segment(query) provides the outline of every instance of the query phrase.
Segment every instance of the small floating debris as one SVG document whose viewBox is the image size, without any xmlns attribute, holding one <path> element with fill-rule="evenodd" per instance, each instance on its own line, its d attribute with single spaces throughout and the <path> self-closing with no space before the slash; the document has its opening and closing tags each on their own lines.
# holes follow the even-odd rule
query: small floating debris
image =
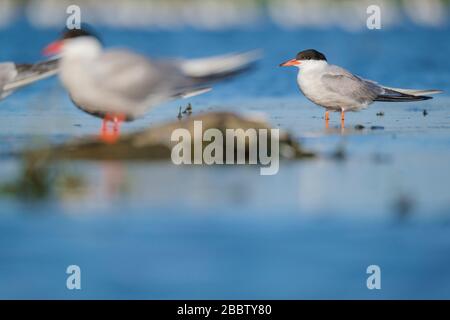
<svg viewBox="0 0 450 320">
<path fill-rule="evenodd" d="M 375 114 L 377 115 L 375 116 L 377 116 L 381 117 L 385 115 L 384 112 L 379 112 Z"/>
<path fill-rule="evenodd" d="M 360 124 L 356 124 L 358 125 L 355 125 L 354 129 L 357 130 L 364 130 L 365 128 L 365 126 Z"/>
<path fill-rule="evenodd" d="M 410 195 L 404 194 L 399 194 L 393 203 L 393 209 L 399 219 L 403 219 L 406 218 L 412 214 L 416 206 L 416 202 Z"/>
<path fill-rule="evenodd" d="M 425 118 L 428 114 L 428 112 L 425 108 L 423 111 L 423 115 Z"/>
<path fill-rule="evenodd" d="M 386 164 L 392 162 L 392 158 L 390 155 L 377 153 L 372 156 L 372 158 L 373 162 L 377 164 Z"/>
<path fill-rule="evenodd" d="M 341 145 L 332 153 L 331 158 L 338 161 L 345 161 L 348 157 L 345 147 L 342 145 Z"/>
<path fill-rule="evenodd" d="M 370 129 L 373 130 L 383 130 L 386 129 L 382 126 L 371 126 Z"/>
<path fill-rule="evenodd" d="M 191 115 L 193 110 L 191 103 L 190 102 L 182 113 L 184 114 Z"/>
</svg>

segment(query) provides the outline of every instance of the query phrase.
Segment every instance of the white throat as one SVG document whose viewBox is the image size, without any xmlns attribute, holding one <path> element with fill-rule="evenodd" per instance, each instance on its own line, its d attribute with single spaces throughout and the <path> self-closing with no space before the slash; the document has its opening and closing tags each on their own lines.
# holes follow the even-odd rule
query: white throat
<svg viewBox="0 0 450 320">
<path fill-rule="evenodd" d="M 62 60 L 83 59 L 95 59 L 101 54 L 102 50 L 102 45 L 98 40 L 93 37 L 84 37 L 74 38 L 65 40 L 62 52 Z"/>
<path fill-rule="evenodd" d="M 307 72 L 315 70 L 316 71 L 322 70 L 328 65 L 327 61 L 323 60 L 303 60 L 305 61 L 301 61 L 301 64 L 297 67 L 299 68 L 299 72 Z"/>
</svg>

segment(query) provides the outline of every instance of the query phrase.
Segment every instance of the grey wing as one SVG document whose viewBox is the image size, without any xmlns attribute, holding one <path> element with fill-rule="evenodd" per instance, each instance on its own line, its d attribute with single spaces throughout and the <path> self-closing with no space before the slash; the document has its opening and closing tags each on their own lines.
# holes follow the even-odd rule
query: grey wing
<svg viewBox="0 0 450 320">
<path fill-rule="evenodd" d="M 98 111 L 107 99 L 111 100 L 107 103 L 112 108 L 113 104 L 117 110 L 129 105 L 127 113 L 130 113 L 130 119 L 142 115 L 149 107 L 177 98 L 185 98 L 190 97 L 208 92 L 212 83 L 236 74 L 245 70 L 256 60 L 255 54 L 246 53 L 186 61 L 174 60 L 151 60 L 143 56 L 124 50 L 109 50 L 102 54 L 86 71 L 88 75 L 89 87 L 95 88 L 97 101 L 90 106 L 73 96 L 77 103 L 87 109 Z"/>
<path fill-rule="evenodd" d="M 196 95 L 208 92 L 213 84 L 225 80 L 230 79 L 247 71 L 254 67 L 256 62 L 261 57 L 261 52 L 257 50 L 239 53 L 232 53 L 216 56 L 212 56 L 204 58 L 160 61 L 157 62 L 159 67 L 172 71 L 163 73 L 171 75 L 170 81 L 174 84 L 175 92 L 176 97 L 183 97 Z"/>
<path fill-rule="evenodd" d="M 82 74 L 85 80 L 82 85 L 78 85 L 72 88 L 71 96 L 74 103 L 82 109 L 92 114 L 101 115 L 107 112 L 114 112 L 126 114 L 128 119 L 134 119 L 143 115 L 149 108 L 176 98 L 206 92 L 192 90 L 189 82 L 176 66 L 165 63 L 159 63 L 137 54 L 123 50 L 111 50 L 105 52 L 91 63 L 82 66 Z"/>
<path fill-rule="evenodd" d="M 336 66 L 330 66 L 329 70 L 321 76 L 321 82 L 327 89 L 348 99 L 350 99 L 363 104 L 372 102 L 379 94 L 383 92 L 383 88 L 374 82 L 357 77 L 344 69 Z"/>
<path fill-rule="evenodd" d="M 179 86 L 181 86 L 183 78 L 181 74 L 176 68 L 156 63 L 140 55 L 125 51 L 114 50 L 106 52 L 98 59 L 93 67 L 92 73 L 95 77 L 99 89 L 125 97 L 130 100 L 138 102 L 147 100 L 152 94 L 168 96 L 175 95 Z"/>
</svg>

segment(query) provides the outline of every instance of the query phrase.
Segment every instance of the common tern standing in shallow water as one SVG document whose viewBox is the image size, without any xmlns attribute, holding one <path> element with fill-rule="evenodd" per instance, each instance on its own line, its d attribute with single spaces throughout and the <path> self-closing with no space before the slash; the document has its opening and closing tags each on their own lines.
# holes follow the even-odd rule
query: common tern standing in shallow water
<svg viewBox="0 0 450 320">
<path fill-rule="evenodd" d="M 326 127 L 328 127 L 329 115 L 329 111 L 334 111 L 341 112 L 341 126 L 344 127 L 345 116 L 345 112 L 350 111 L 358 111 L 365 108 L 372 103 L 376 101 L 391 102 L 408 102 L 432 99 L 427 95 L 441 93 L 441 90 L 422 90 L 391 88 L 380 85 L 373 81 L 361 78 L 338 66 L 328 64 L 325 55 L 313 49 L 309 49 L 301 52 L 293 59 L 280 64 L 280 66 L 294 66 L 299 68 L 297 80 L 299 88 L 306 97 L 314 103 L 326 109 L 325 115 Z"/>
<path fill-rule="evenodd" d="M 124 49 L 112 49 L 104 50 L 98 38 L 86 30 L 81 29 L 67 32 L 62 39 L 50 44 L 43 52 L 48 55 L 60 54 L 60 79 L 76 106 L 88 113 L 103 119 L 102 138 L 114 142 L 118 138 L 120 122 L 131 121 L 144 115 L 150 108 L 173 99 L 190 97 L 204 93 L 210 90 L 210 86 L 215 82 L 237 74 L 249 68 L 258 58 L 255 52 L 225 55 L 221 56 L 190 60 L 155 60 Z M 108 122 L 113 122 L 113 133 L 108 132 Z"/>
<path fill-rule="evenodd" d="M 54 75 L 58 72 L 58 60 L 49 60 L 33 64 L 21 64 L 10 62 L 6 62 L 0 63 L 0 100 L 8 96 L 18 89 Z"/>
</svg>

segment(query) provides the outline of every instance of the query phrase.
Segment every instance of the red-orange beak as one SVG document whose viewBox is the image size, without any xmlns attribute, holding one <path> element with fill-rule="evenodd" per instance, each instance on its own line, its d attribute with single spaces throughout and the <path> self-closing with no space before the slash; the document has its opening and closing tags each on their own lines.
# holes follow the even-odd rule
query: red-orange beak
<svg viewBox="0 0 450 320">
<path fill-rule="evenodd" d="M 295 66 L 297 66 L 301 64 L 302 63 L 298 60 L 296 59 L 292 59 L 290 60 L 289 60 L 285 62 L 280 64 L 280 67 Z"/>
<path fill-rule="evenodd" d="M 47 56 L 50 56 L 59 54 L 61 51 L 63 46 L 63 42 L 61 39 L 50 44 L 43 50 L 43 54 Z"/>
</svg>

